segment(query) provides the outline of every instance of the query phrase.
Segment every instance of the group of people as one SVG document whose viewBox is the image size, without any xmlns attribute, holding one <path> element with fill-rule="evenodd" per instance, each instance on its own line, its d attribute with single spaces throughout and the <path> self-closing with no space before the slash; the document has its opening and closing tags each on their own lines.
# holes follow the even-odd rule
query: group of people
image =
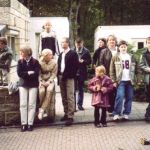
<svg viewBox="0 0 150 150">
<path fill-rule="evenodd" d="M 94 117 L 95 115 L 95 125 L 96 127 L 100 127 L 102 123 L 103 126 L 107 126 L 106 121 L 106 108 L 113 116 L 113 120 L 116 121 L 121 120 L 119 119 L 128 120 L 129 118 L 129 114 L 131 113 L 131 109 L 133 96 L 133 86 L 135 82 L 135 73 L 137 70 L 137 63 L 133 55 L 129 54 L 127 51 L 127 42 L 122 40 L 117 44 L 116 36 L 111 35 L 107 38 L 106 42 L 104 42 L 104 39 L 99 39 L 99 42 L 101 46 L 102 44 L 101 43 L 106 43 L 106 48 L 102 49 L 98 48 L 95 53 L 94 58 L 97 58 L 98 66 L 95 71 L 96 77 L 93 78 L 89 83 L 89 88 L 93 93 L 93 101 L 92 99 L 93 104 L 92 104 L 95 108 Z M 99 109 L 102 108 L 102 111 L 101 118 L 99 118 L 100 114 L 99 113 Z M 96 61 L 94 61 L 94 66 L 96 66 Z M 99 54 L 99 57 L 96 55 Z"/>
<path fill-rule="evenodd" d="M 88 88 L 93 92 L 92 100 L 92 104 L 95 108 L 94 115 L 95 120 L 94 123 L 96 127 L 107 126 L 106 119 L 106 110 L 111 113 L 112 113 L 114 121 L 122 120 L 128 120 L 131 112 L 132 105 L 132 101 L 134 94 L 134 88 L 135 83 L 139 83 L 137 75 L 138 75 L 139 71 L 142 71 L 144 75 L 144 82 L 146 86 L 146 98 L 149 104 L 146 110 L 145 117 L 146 121 L 150 121 L 150 88 L 149 90 L 150 84 L 150 58 L 149 60 L 150 52 L 150 37 L 146 38 L 146 47 L 140 57 L 140 61 L 138 63 L 134 56 L 128 52 L 128 46 L 127 42 L 122 40 L 118 44 L 115 35 L 109 35 L 106 41 L 103 38 L 98 40 L 99 44 L 99 48 L 95 52 L 93 56 L 93 66 L 96 67 L 95 72 L 95 77 L 89 81 Z M 99 112 L 99 111 L 100 107 L 102 109 L 101 118 Z"/>
<path fill-rule="evenodd" d="M 20 59 L 18 60 L 17 71 L 19 78 L 20 111 L 21 115 L 21 131 L 23 132 L 27 130 L 32 132 L 33 126 L 36 109 L 37 95 L 40 101 L 39 105 L 38 118 L 40 120 L 49 115 L 49 111 L 50 103 L 55 96 L 55 84 L 54 80 L 57 76 L 57 80 L 60 87 L 62 102 L 64 109 L 64 115 L 61 119 L 61 121 L 65 121 L 66 126 L 72 125 L 73 121 L 74 113 L 76 109 L 76 102 L 79 110 L 84 110 L 83 106 L 84 90 L 83 91 L 84 86 L 84 82 L 87 78 L 87 65 L 91 64 L 91 58 L 89 50 L 83 46 L 83 41 L 80 37 L 75 40 L 75 48 L 71 50 L 69 46 L 69 38 L 65 37 L 61 39 L 61 45 L 62 51 L 60 54 L 58 43 L 55 32 L 51 30 L 51 22 L 46 22 L 43 27 L 43 31 L 40 36 L 41 42 L 40 41 L 39 59 L 32 58 L 32 49 L 27 45 L 20 47 Z M 76 91 L 78 88 L 78 93 L 76 97 Z M 56 61 L 56 54 L 58 58 Z"/>
<path fill-rule="evenodd" d="M 60 87 L 62 102 L 64 109 L 64 114 L 60 121 L 65 121 L 66 126 L 72 125 L 77 102 L 78 109 L 82 111 L 84 110 L 83 104 L 84 94 L 84 81 L 87 80 L 87 66 L 92 63 L 92 66 L 95 71 L 95 76 L 88 81 L 88 88 L 92 93 L 92 106 L 94 106 L 94 123 L 95 127 L 107 127 L 107 111 L 113 115 L 113 120 L 117 121 L 121 119 L 128 120 L 131 112 L 132 102 L 134 91 L 133 87 L 135 83 L 137 83 L 135 76 L 137 73 L 139 68 L 145 73 L 146 93 L 147 99 L 149 102 L 145 116 L 147 120 L 150 120 L 150 92 L 149 94 L 150 86 L 149 82 L 150 68 L 150 37 L 146 38 L 147 47 L 141 56 L 139 64 L 134 57 L 134 55 L 128 53 L 128 46 L 127 42 L 122 40 L 118 43 L 116 37 L 113 35 L 109 35 L 107 39 L 101 37 L 98 41 L 99 47 L 95 50 L 92 60 L 89 50 L 84 45 L 84 41 L 80 38 L 76 38 L 75 43 L 75 48 L 71 49 L 69 46 L 69 38 L 65 37 L 61 39 L 61 44 L 62 52 L 60 52 L 55 32 L 51 30 L 51 22 L 46 22 L 43 27 L 43 31 L 40 36 L 40 43 L 39 58 L 38 60 L 32 57 L 32 49 L 27 45 L 20 47 L 20 59 L 18 60 L 17 71 L 19 78 L 20 111 L 21 117 L 21 131 L 23 132 L 27 130 L 32 132 L 36 109 L 37 95 L 40 101 L 38 115 L 39 120 L 43 120 L 43 117 L 48 116 L 48 112 L 52 98 L 54 98 L 55 92 L 55 84 L 54 80 L 57 76 L 58 83 Z M 59 56 L 57 61 L 55 55 Z M 0 49 L 1 47 L 1 39 L 0 41 Z M 99 113 L 101 108 L 101 114 Z"/>
</svg>

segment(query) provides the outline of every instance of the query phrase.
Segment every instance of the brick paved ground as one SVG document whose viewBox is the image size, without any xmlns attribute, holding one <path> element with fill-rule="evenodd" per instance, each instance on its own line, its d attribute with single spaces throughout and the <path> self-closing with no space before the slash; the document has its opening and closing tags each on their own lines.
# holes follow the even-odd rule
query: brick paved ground
<svg viewBox="0 0 150 150">
<path fill-rule="evenodd" d="M 130 116 L 131 121 L 125 122 L 116 123 L 112 122 L 112 118 L 108 117 L 108 128 L 95 128 L 93 125 L 93 109 L 90 104 L 91 102 L 91 95 L 86 92 L 84 102 L 85 111 L 76 111 L 74 119 L 75 119 L 74 123 L 77 124 L 70 127 L 65 127 L 62 122 L 59 121 L 63 114 L 63 109 L 61 100 L 60 93 L 57 93 L 56 98 L 56 119 L 55 123 L 51 124 L 53 126 L 47 125 L 49 126 L 36 126 L 33 132 L 29 132 L 21 133 L 20 128 L 4 127 L 0 127 L 0 150 L 149 150 L 150 146 L 144 146 L 140 144 L 139 140 L 141 137 L 150 138 L 150 124 L 143 121 L 134 121 L 137 120 L 144 120 L 144 116 L 145 110 L 147 103 L 143 103 L 133 102 L 132 112 Z M 89 122 L 91 124 L 85 124 Z"/>
<path fill-rule="evenodd" d="M 75 114 L 74 121 L 76 123 L 89 123 L 93 122 L 93 112 L 94 110 L 92 106 L 91 105 L 91 94 L 87 93 L 85 93 L 84 102 L 84 106 L 85 110 L 83 111 L 78 111 L 78 108 L 77 111 Z M 147 103 L 143 102 L 142 103 L 140 102 L 133 102 L 132 107 L 132 112 L 130 116 L 130 120 L 134 121 L 135 120 L 144 120 L 144 116 L 146 107 L 147 107 Z M 63 123 L 59 121 L 60 119 L 63 115 L 63 110 L 61 98 L 60 93 L 57 93 L 56 96 L 56 122 L 53 123 L 56 124 L 61 124 Z M 107 118 L 108 121 L 112 121 L 112 117 L 109 117 L 109 114 Z"/>
<path fill-rule="evenodd" d="M 94 124 L 78 125 L 74 125 L 70 127 L 61 126 L 53 126 L 39 127 L 35 128 L 33 132 L 27 132 L 21 133 L 19 128 L 14 128 L 0 129 L 0 149 L 3 150 L 149 150 L 150 146 L 144 146 L 140 144 L 139 140 L 141 137 L 150 138 L 150 124 L 148 124 L 144 122 L 139 121 L 137 122 L 115 123 L 109 123 L 107 128 L 96 128 L 92 125 Z"/>
</svg>

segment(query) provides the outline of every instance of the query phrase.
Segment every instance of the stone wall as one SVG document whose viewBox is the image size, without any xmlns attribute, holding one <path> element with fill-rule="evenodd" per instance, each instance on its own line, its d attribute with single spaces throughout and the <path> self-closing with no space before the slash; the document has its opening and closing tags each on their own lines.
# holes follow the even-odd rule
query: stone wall
<svg viewBox="0 0 150 150">
<path fill-rule="evenodd" d="M 20 123 L 20 119 L 19 102 L 19 92 L 16 93 L 11 95 L 8 94 L 8 89 L 5 87 L 0 87 L 0 126 L 9 125 L 19 125 Z M 39 105 L 38 107 L 39 100 L 37 100 L 37 111 L 35 119 L 35 124 L 49 123 L 54 121 L 55 119 L 55 95 L 54 93 L 49 109 L 49 116 L 45 118 L 41 121 L 39 121 L 37 117 L 38 111 Z"/>
<path fill-rule="evenodd" d="M 11 1 L 9 0 L 1 0 L 0 3 L 0 7 L 10 7 L 10 5 Z"/>
<path fill-rule="evenodd" d="M 19 95 L 20 94 L 16 93 L 12 95 L 9 95 L 8 93 L 8 89 L 3 87 L 4 88 L 0 88 L 0 125 L 15 125 L 20 123 L 20 119 L 19 106 Z"/>
</svg>

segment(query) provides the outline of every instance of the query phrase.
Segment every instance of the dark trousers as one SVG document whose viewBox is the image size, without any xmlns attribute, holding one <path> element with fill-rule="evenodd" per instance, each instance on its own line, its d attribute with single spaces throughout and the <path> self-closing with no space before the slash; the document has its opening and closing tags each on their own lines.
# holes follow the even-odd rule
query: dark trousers
<svg viewBox="0 0 150 150">
<path fill-rule="evenodd" d="M 82 106 L 83 105 L 84 93 L 84 82 L 85 81 L 81 80 L 80 76 L 77 76 L 76 81 L 76 91 L 78 91 L 77 94 L 76 98 L 77 102 L 78 105 Z"/>
<path fill-rule="evenodd" d="M 112 113 L 114 111 L 114 107 L 116 94 L 116 88 L 114 86 L 113 90 L 109 93 L 109 99 L 110 107 L 108 108 L 108 112 Z"/>
<path fill-rule="evenodd" d="M 146 85 L 146 98 L 149 104 L 148 105 L 146 109 L 145 117 L 149 122 L 150 120 L 150 84 L 148 85 Z"/>
<path fill-rule="evenodd" d="M 95 121 L 94 119 L 94 124 L 100 124 L 98 123 L 106 124 L 106 108 L 101 108 L 97 106 L 95 106 L 94 113 L 94 117 Z M 100 116 L 100 108 L 102 111 Z"/>
</svg>

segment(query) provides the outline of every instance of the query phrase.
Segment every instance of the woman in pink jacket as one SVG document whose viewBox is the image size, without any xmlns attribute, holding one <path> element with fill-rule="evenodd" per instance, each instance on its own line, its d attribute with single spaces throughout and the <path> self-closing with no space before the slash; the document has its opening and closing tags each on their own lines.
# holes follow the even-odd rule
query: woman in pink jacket
<svg viewBox="0 0 150 150">
<path fill-rule="evenodd" d="M 95 107 L 94 114 L 95 121 L 94 122 L 95 127 L 101 127 L 101 124 L 103 127 L 107 127 L 106 118 L 106 111 L 109 106 L 110 108 L 109 99 L 108 93 L 112 90 L 113 90 L 113 83 L 111 79 L 106 75 L 105 76 L 106 70 L 104 66 L 98 66 L 100 67 L 96 67 L 95 72 L 95 77 L 93 78 L 89 81 L 88 86 L 89 90 L 93 93 L 92 96 L 92 106 L 94 106 Z M 101 107 L 102 111 L 101 118 L 99 111 Z"/>
</svg>

